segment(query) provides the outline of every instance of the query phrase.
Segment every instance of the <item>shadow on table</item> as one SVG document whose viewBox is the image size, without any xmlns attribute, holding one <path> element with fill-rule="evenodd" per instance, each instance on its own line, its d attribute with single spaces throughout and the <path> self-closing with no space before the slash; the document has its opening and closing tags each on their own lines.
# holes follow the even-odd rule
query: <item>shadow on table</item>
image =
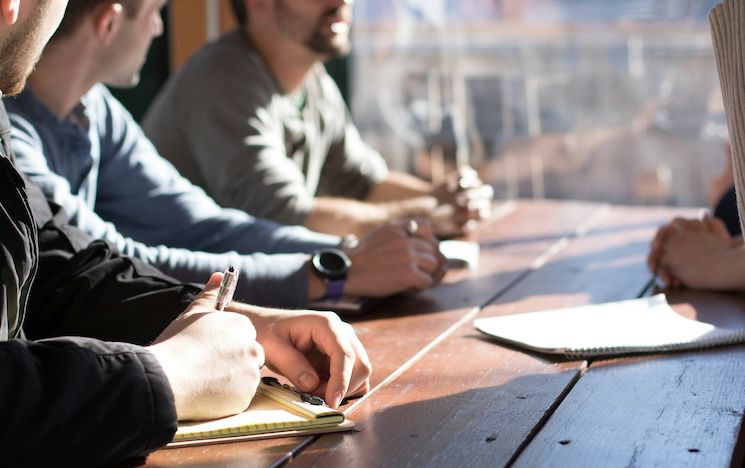
<svg viewBox="0 0 745 468">
<path fill-rule="evenodd" d="M 393 466 L 501 466 L 506 464 L 552 411 L 557 400 L 568 391 L 579 376 L 578 370 L 519 376 L 501 385 L 489 386 L 487 379 L 493 382 L 496 375 L 506 369 L 496 366 L 493 372 L 485 371 L 468 383 L 461 379 L 447 379 L 435 389 L 424 389 L 402 383 L 396 401 L 415 401 L 384 406 L 366 418 L 360 414 L 349 416 L 358 424 L 359 432 L 345 435 L 336 434 L 323 436 L 320 442 L 303 451 L 307 461 L 317 459 L 317 466 Z M 453 393 L 441 397 L 425 399 L 425 395 L 439 394 L 452 388 Z M 484 387 L 458 391 L 463 385 Z M 329 446 L 334 446 L 333 451 L 326 451 Z M 433 382 L 421 382 L 425 386 Z"/>
</svg>

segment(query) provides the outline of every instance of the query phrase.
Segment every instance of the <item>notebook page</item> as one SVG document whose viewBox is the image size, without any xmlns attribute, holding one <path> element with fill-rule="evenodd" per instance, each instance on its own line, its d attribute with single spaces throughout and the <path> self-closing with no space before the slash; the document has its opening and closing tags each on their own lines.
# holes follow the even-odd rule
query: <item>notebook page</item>
<svg viewBox="0 0 745 468">
<path fill-rule="evenodd" d="M 542 352 L 568 354 L 576 350 L 592 350 L 592 354 L 603 354 L 604 350 L 622 350 L 628 352 L 635 350 L 663 350 L 677 348 L 680 344 L 699 342 L 706 345 L 711 341 L 731 340 L 736 332 L 718 329 L 712 325 L 687 319 L 675 313 L 667 303 L 664 294 L 641 299 L 490 318 L 476 320 L 474 324 L 480 331 L 508 342 Z"/>
<path fill-rule="evenodd" d="M 247 411 L 236 415 L 220 419 L 202 422 L 180 423 L 174 440 L 183 440 L 189 438 L 211 436 L 222 436 L 230 434 L 267 432 L 285 428 L 293 428 L 317 426 L 316 420 L 311 420 L 295 414 L 280 407 L 274 402 L 262 395 L 257 393 Z"/>
</svg>

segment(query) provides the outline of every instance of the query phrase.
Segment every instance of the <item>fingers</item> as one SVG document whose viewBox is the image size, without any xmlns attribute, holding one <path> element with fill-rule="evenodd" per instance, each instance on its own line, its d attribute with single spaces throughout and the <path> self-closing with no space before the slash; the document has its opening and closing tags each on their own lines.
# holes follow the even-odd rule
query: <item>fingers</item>
<svg viewBox="0 0 745 468">
<path fill-rule="evenodd" d="M 345 396 L 368 392 L 371 367 L 367 353 L 350 325 L 341 321 L 337 315 L 332 313 L 314 312 L 289 313 L 281 312 L 282 317 L 272 322 L 272 334 L 262 337 L 267 356 L 267 361 L 273 369 L 285 376 L 296 386 L 306 392 L 322 395 L 329 406 L 336 408 Z"/>
<path fill-rule="evenodd" d="M 394 221 L 393 225 L 398 226 L 404 237 L 409 237 L 416 238 L 434 243 L 436 240 L 433 225 L 427 218 L 415 217 L 413 218 L 406 218 Z"/>
<path fill-rule="evenodd" d="M 277 354 L 272 356 L 272 366 L 275 370 L 289 379 L 297 387 L 306 392 L 311 392 L 319 386 L 320 382 L 319 376 L 313 366 L 303 354 L 296 349 L 288 342 L 283 341 L 279 346 Z"/>
<path fill-rule="evenodd" d="M 647 261 L 648 268 L 652 273 L 656 273 L 659 268 L 660 260 L 664 243 L 672 230 L 673 229 L 671 225 L 666 225 L 659 229 L 653 239 Z"/>
<path fill-rule="evenodd" d="M 708 230 L 712 232 L 721 236 L 729 239 L 731 236 L 729 231 L 725 223 L 720 219 L 707 214 L 704 218 L 704 222 Z"/>
<path fill-rule="evenodd" d="M 333 408 L 337 408 L 349 389 L 354 375 L 356 356 L 355 348 L 351 344 L 347 337 L 347 331 L 343 329 L 341 321 L 337 317 L 327 319 L 338 322 L 319 329 L 313 334 L 318 348 L 329 357 L 329 376 L 324 395 L 326 402 Z"/>
</svg>

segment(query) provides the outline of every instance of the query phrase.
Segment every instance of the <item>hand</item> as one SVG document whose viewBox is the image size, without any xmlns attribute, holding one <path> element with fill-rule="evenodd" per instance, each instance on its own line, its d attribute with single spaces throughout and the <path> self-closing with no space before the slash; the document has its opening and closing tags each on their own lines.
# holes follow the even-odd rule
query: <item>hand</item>
<svg viewBox="0 0 745 468">
<path fill-rule="evenodd" d="M 193 420 L 212 419 L 239 413 L 247 408 L 254 395 L 260 379 L 259 371 L 264 362 L 263 350 L 256 340 L 256 332 L 249 319 L 239 314 L 215 311 L 215 302 L 222 275 L 215 272 L 202 292 L 180 317 L 173 321 L 148 349 L 155 355 L 168 379 L 174 394 L 178 420 Z"/>
<path fill-rule="evenodd" d="M 410 290 L 419 291 L 433 286 L 439 283 L 444 275 L 446 267 L 445 258 L 440 254 L 438 241 L 434 236 L 431 224 L 423 219 L 419 219 L 416 233 L 408 233 L 409 220 L 399 220 L 376 229 L 363 238 L 357 247 L 347 252 L 352 262 L 345 289 L 345 294 L 373 297 L 386 296 Z"/>
<path fill-rule="evenodd" d="M 434 189 L 432 193 L 440 203 L 431 215 L 431 219 L 439 236 L 446 237 L 462 235 L 472 230 L 479 221 L 489 217 L 494 194 L 491 186 L 483 184 L 476 171 L 469 167 L 465 167 L 454 173 L 449 175 L 448 180 Z"/>
<path fill-rule="evenodd" d="M 699 220 L 689 220 L 681 218 L 675 218 L 672 222 L 659 228 L 654 237 L 650 247 L 650 251 L 647 258 L 647 265 L 649 270 L 654 274 L 659 275 L 662 280 L 667 284 L 673 286 L 666 272 L 660 270 L 660 261 L 665 243 L 672 232 L 679 226 L 688 225 L 692 228 L 698 225 L 703 230 L 703 221 Z"/>
<path fill-rule="evenodd" d="M 368 393 L 370 386 L 371 365 L 364 348 L 350 325 L 341 321 L 337 315 L 331 312 L 289 311 L 266 309 L 236 304 L 236 310 L 246 314 L 256 326 L 259 341 L 266 353 L 266 363 L 272 370 L 285 376 L 296 386 L 304 391 L 322 396 L 331 407 L 337 408 L 343 397 Z"/>
<path fill-rule="evenodd" d="M 743 289 L 744 285 L 740 265 L 745 266 L 744 250 L 739 242 L 732 239 L 723 223 L 716 218 L 706 217 L 701 220 L 692 220 L 676 219 L 669 225 L 661 229 L 653 244 L 654 257 L 650 253 L 650 262 L 655 262 L 660 277 L 670 286 L 714 290 Z"/>
</svg>

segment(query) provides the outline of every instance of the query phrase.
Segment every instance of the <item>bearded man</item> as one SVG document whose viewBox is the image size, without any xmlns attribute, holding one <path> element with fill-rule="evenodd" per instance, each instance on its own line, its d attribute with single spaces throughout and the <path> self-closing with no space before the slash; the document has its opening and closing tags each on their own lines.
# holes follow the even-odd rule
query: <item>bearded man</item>
<svg viewBox="0 0 745 468">
<path fill-rule="evenodd" d="M 317 231 L 342 235 L 351 233 L 360 235 L 388 221 L 407 216 L 429 217 L 440 237 L 462 234 L 488 213 L 492 196 L 491 186 L 483 185 L 473 170 L 451 175 L 447 182 L 437 186 L 403 173 L 389 171 L 381 155 L 363 141 L 350 117 L 338 88 L 323 68 L 322 61 L 349 53 L 352 0 L 233 0 L 233 8 L 240 27 L 202 50 L 174 77 L 154 103 L 144 122 L 144 129 L 163 156 L 196 185 L 200 185 L 221 204 L 286 224 L 301 225 Z"/>
</svg>

